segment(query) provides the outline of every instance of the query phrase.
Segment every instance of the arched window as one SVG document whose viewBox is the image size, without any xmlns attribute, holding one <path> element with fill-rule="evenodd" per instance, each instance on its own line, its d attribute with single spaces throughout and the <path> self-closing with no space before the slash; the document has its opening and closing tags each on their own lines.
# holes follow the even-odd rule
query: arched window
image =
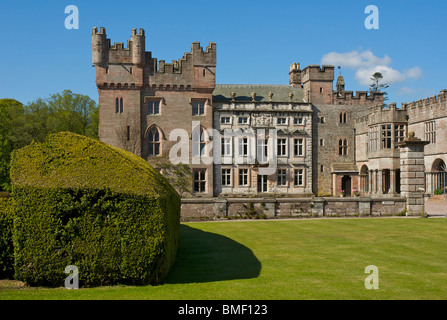
<svg viewBox="0 0 447 320">
<path fill-rule="evenodd" d="M 149 156 L 156 156 L 160 155 L 160 134 L 159 130 L 155 127 L 154 127 L 149 131 L 148 135 L 149 147 Z"/>
<path fill-rule="evenodd" d="M 116 104 L 116 112 L 118 115 L 119 111 L 119 98 L 116 98 L 116 102 L 115 100 Z"/>
<path fill-rule="evenodd" d="M 120 113 L 123 113 L 123 98 L 120 98 Z"/>
<path fill-rule="evenodd" d="M 193 149 L 193 155 L 194 157 L 203 156 L 205 155 L 205 149 L 207 141 L 207 137 L 208 138 L 206 129 L 200 126 L 194 129 L 192 137 Z"/>
</svg>

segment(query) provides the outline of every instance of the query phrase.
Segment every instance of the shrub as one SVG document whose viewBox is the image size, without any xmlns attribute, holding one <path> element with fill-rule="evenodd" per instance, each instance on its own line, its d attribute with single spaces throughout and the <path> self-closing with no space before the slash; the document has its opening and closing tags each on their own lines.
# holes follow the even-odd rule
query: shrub
<svg viewBox="0 0 447 320">
<path fill-rule="evenodd" d="M 44 143 L 34 143 L 14 153 L 11 168 L 16 217 L 14 230 L 15 272 L 16 279 L 24 281 L 31 285 L 61 286 L 67 276 L 64 272 L 66 266 L 75 265 L 79 270 L 79 281 L 82 286 L 117 284 L 157 284 L 162 282 L 174 263 L 178 244 L 180 219 L 180 197 L 165 179 L 142 158 L 92 139 L 69 133 L 59 133 L 48 137 Z"/>
<path fill-rule="evenodd" d="M 0 197 L 0 279 L 12 278 L 14 274 L 14 263 L 13 238 L 12 234 L 13 232 L 13 214 L 12 199 L 3 197 Z"/>
<path fill-rule="evenodd" d="M 434 195 L 442 195 L 443 193 L 442 189 L 437 189 L 434 191 Z"/>
</svg>

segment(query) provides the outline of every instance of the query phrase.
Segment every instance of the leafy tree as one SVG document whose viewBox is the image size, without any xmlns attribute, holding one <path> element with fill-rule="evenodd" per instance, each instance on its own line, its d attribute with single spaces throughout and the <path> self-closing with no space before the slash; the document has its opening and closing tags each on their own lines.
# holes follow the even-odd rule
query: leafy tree
<svg viewBox="0 0 447 320">
<path fill-rule="evenodd" d="M 20 129 L 23 123 L 24 117 L 24 106 L 19 102 L 12 99 L 0 99 L 0 191 L 5 190 L 10 192 L 10 179 L 9 174 L 11 154 L 14 148 L 25 146 L 21 144 Z"/>
<path fill-rule="evenodd" d="M 98 127 L 99 119 L 98 108 L 95 101 L 85 95 L 72 93 L 70 90 L 66 90 L 61 93 L 57 93 L 52 95 L 46 99 L 39 98 L 24 106 L 22 103 L 12 99 L 0 99 L 0 191 L 5 190 L 10 190 L 9 166 L 12 151 L 23 147 L 29 144 L 34 140 L 38 142 L 43 142 L 48 134 L 64 131 L 68 131 L 93 138 L 98 139 Z"/>
<path fill-rule="evenodd" d="M 372 92 L 383 92 L 383 100 L 384 102 L 388 100 L 388 93 L 383 89 L 386 89 L 390 86 L 386 83 L 383 83 L 382 80 L 383 80 L 383 76 L 381 72 L 375 72 L 370 79 L 372 80 L 369 91 Z"/>
</svg>

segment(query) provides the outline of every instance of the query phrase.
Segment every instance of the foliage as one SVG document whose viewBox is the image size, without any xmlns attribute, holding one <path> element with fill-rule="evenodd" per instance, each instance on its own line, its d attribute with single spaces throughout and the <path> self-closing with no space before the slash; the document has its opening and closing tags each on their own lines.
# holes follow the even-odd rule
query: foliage
<svg viewBox="0 0 447 320">
<path fill-rule="evenodd" d="M 66 266 L 75 265 L 79 268 L 81 285 L 90 286 L 119 283 L 136 284 L 153 284 L 162 282 L 175 260 L 179 234 L 180 198 L 165 178 L 141 158 L 130 153 L 95 140 L 67 132 L 50 135 L 43 143 L 36 143 L 14 152 L 11 169 L 16 216 L 14 233 L 15 266 L 16 278 L 32 285 L 61 286 L 66 276 L 64 272 Z"/>
<path fill-rule="evenodd" d="M 163 158 L 158 159 L 153 164 L 154 168 L 160 172 L 163 175 L 182 197 L 186 194 L 192 194 L 192 181 L 191 168 L 187 165 L 182 163 L 176 164 L 172 164 L 169 159 Z"/>
<path fill-rule="evenodd" d="M 383 98 L 384 102 L 388 100 L 388 93 L 383 89 L 386 89 L 390 86 L 386 83 L 382 83 L 383 77 L 382 73 L 378 72 L 375 72 L 372 76 L 372 78 L 370 78 L 372 82 L 370 85 L 370 92 L 383 92 Z"/>
<path fill-rule="evenodd" d="M 12 278 L 14 274 L 14 257 L 12 237 L 13 229 L 13 213 L 12 198 L 4 198 L 0 197 L 0 279 Z"/>
<path fill-rule="evenodd" d="M 434 195 L 442 195 L 443 194 L 443 190 L 441 189 L 437 189 L 434 191 Z"/>
<path fill-rule="evenodd" d="M 10 191 L 10 183 L 9 172 L 11 153 L 14 150 L 24 147 L 33 141 L 43 142 L 48 134 L 64 131 L 67 131 L 98 139 L 98 124 L 99 120 L 98 109 L 95 102 L 86 95 L 76 94 L 68 90 L 52 95 L 47 99 L 37 99 L 27 105 L 23 105 L 18 101 L 10 99 L 0 99 L 0 190 Z"/>
<path fill-rule="evenodd" d="M 16 147 L 21 147 L 27 144 L 22 144 L 23 134 L 19 133 L 24 124 L 23 118 L 24 112 L 24 106 L 18 101 L 11 99 L 0 99 L 0 190 L 10 191 L 10 179 L 9 175 L 10 163 L 10 158 L 12 150 Z"/>
</svg>

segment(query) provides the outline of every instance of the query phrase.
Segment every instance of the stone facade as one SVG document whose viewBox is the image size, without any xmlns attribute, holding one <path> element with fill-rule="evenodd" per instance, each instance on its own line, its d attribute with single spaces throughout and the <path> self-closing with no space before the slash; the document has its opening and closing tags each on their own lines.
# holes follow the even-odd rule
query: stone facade
<svg viewBox="0 0 447 320">
<path fill-rule="evenodd" d="M 190 51 L 171 63 L 155 59 L 147 49 L 144 30 L 133 29 L 125 47 L 123 43 L 111 44 L 104 28 L 94 28 L 92 36 L 92 60 L 96 70 L 96 82 L 99 94 L 100 140 L 135 153 L 152 163 L 162 160 L 172 160 L 173 154 L 178 162 L 189 164 L 193 178 L 192 193 L 195 198 L 185 204 L 185 212 L 192 216 L 221 211 L 227 216 L 242 210 L 244 203 L 234 200 L 245 196 L 277 200 L 256 202 L 256 210 L 267 211 L 268 216 L 308 215 L 309 199 L 300 204 L 298 198 L 329 199 L 312 202 L 318 212 L 336 216 L 344 209 L 361 214 L 388 212 L 386 201 L 364 200 L 341 200 L 342 191 L 348 197 L 359 194 L 367 199 L 386 198 L 401 205 L 401 196 L 407 196 L 403 181 L 409 177 L 402 171 L 408 169 L 402 161 L 403 149 L 398 148 L 411 131 L 428 143 L 422 157 L 424 165 L 417 169 L 418 181 L 427 194 L 446 192 L 447 130 L 447 89 L 436 96 L 405 104 L 398 108 L 392 103 L 384 107 L 382 92 L 346 91 L 343 77 L 339 75 L 334 86 L 334 66 L 309 65 L 302 70 L 299 63 L 293 63 L 289 69 L 289 85 L 216 85 L 217 50 L 215 42 L 204 48 L 194 41 Z M 288 204 L 286 199 L 292 199 L 293 205 Z"/>
</svg>

